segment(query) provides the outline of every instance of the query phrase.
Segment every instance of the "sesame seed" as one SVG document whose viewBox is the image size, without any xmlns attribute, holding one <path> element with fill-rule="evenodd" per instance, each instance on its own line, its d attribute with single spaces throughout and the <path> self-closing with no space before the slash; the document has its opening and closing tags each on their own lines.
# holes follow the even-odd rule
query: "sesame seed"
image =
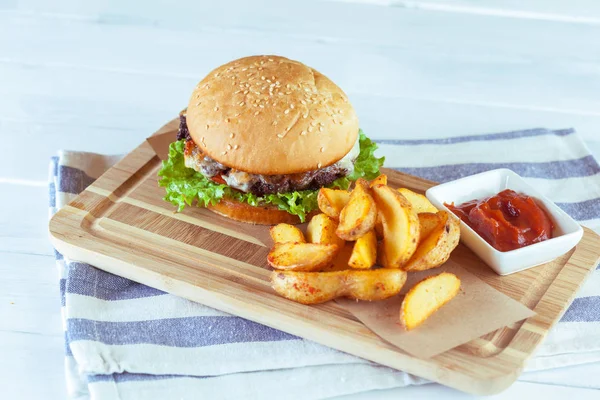
<svg viewBox="0 0 600 400">
<path fill-rule="evenodd" d="M 233 133 L 230 133 L 229 137 L 230 135 L 230 138 L 234 139 L 233 138 L 235 137 L 235 133 L 231 132 Z"/>
<path fill-rule="evenodd" d="M 239 103 L 239 106 L 244 106 L 245 104 L 245 102 L 243 101 Z"/>
<path fill-rule="evenodd" d="M 312 132 L 313 131 L 313 127 L 311 126 L 308 127 L 308 132 Z"/>
<path fill-rule="evenodd" d="M 283 134 L 277 134 L 277 137 L 282 138 L 286 135 Z"/>
<path fill-rule="evenodd" d="M 265 80 L 266 79 L 265 76 L 261 76 L 261 80 Z"/>
<path fill-rule="evenodd" d="M 246 90 L 242 93 L 245 95 L 249 93 L 249 92 L 250 91 Z"/>
<path fill-rule="evenodd" d="M 217 107 L 216 105 L 214 108 L 214 111 L 218 111 L 219 109 L 218 105 Z"/>
<path fill-rule="evenodd" d="M 247 71 L 248 68 L 244 68 L 240 71 L 244 72 Z"/>
<path fill-rule="evenodd" d="M 317 167 L 320 169 L 322 167 L 322 163 L 318 163 Z"/>
<path fill-rule="evenodd" d="M 303 119 L 309 118 L 308 117 L 308 113 L 303 115 Z"/>
<path fill-rule="evenodd" d="M 310 92 L 310 89 L 308 88 L 304 88 L 305 93 L 306 92 Z"/>
<path fill-rule="evenodd" d="M 310 123 L 310 125 L 314 127 L 315 125 L 316 127 L 316 123 L 313 119 Z"/>
<path fill-rule="evenodd" d="M 207 123 L 206 125 L 206 130 L 210 129 L 209 128 L 209 126 Z"/>
<path fill-rule="evenodd" d="M 277 125 L 277 121 L 275 119 L 272 123 L 273 126 Z"/>
<path fill-rule="evenodd" d="M 284 114 L 288 114 L 290 111 L 291 110 L 287 109 L 284 111 Z"/>
<path fill-rule="evenodd" d="M 195 104 L 197 105 L 195 106 L 200 106 L 201 104 L 201 102 L 199 102 Z"/>
<path fill-rule="evenodd" d="M 290 104 L 290 109 L 294 109 L 295 105 L 294 107 L 294 104 Z"/>
<path fill-rule="evenodd" d="M 237 145 L 234 145 L 233 149 L 234 147 L 234 150 L 237 150 L 239 147 L 239 145 L 235 144 Z"/>
<path fill-rule="evenodd" d="M 238 90 L 233 93 L 236 94 L 237 94 L 241 92 L 241 90 Z"/>
<path fill-rule="evenodd" d="M 301 131 L 300 135 L 306 135 L 306 131 Z"/>
<path fill-rule="evenodd" d="M 264 108 L 264 105 L 263 104 L 259 104 L 260 109 L 261 108 Z"/>
<path fill-rule="evenodd" d="M 269 58 L 268 61 L 272 62 L 275 61 L 271 58 Z"/>
<path fill-rule="evenodd" d="M 324 151 L 324 147 L 321 147 L 320 150 L 321 153 L 325 152 Z"/>
<path fill-rule="evenodd" d="M 233 116 L 238 117 L 242 114 L 238 113 L 237 113 Z"/>
<path fill-rule="evenodd" d="M 323 122 L 319 122 L 320 127 L 321 126 L 324 126 L 324 123 Z"/>
<path fill-rule="evenodd" d="M 253 92 L 257 95 L 258 95 L 262 94 L 258 91 Z"/>
<path fill-rule="evenodd" d="M 306 105 L 306 101 L 302 100 L 301 101 L 300 100 L 301 104 Z"/>
<path fill-rule="evenodd" d="M 221 151 L 221 155 L 226 155 L 227 153 L 227 151 L 223 151 L 222 153 Z"/>
<path fill-rule="evenodd" d="M 253 114 L 256 116 L 261 112 L 259 111 L 257 111 Z"/>
<path fill-rule="evenodd" d="M 281 92 L 276 93 L 280 96 L 281 96 L 285 95 Z"/>
<path fill-rule="evenodd" d="M 278 81 L 275 82 L 276 85 L 280 85 L 280 82 Z"/>
<path fill-rule="evenodd" d="M 230 118 L 226 118 L 226 122 L 229 123 L 230 122 Z"/>
<path fill-rule="evenodd" d="M 284 93 L 287 95 L 289 95 L 293 92 L 289 91 Z"/>
<path fill-rule="evenodd" d="M 232 148 L 232 147 L 229 143 L 227 146 L 228 151 L 229 150 L 233 149 Z"/>
<path fill-rule="evenodd" d="M 266 79 L 266 82 L 271 83 L 273 82 L 269 79 Z"/>
<path fill-rule="evenodd" d="M 321 131 L 323 131 L 323 126 L 319 126 L 319 131 L 323 132 Z"/>
</svg>

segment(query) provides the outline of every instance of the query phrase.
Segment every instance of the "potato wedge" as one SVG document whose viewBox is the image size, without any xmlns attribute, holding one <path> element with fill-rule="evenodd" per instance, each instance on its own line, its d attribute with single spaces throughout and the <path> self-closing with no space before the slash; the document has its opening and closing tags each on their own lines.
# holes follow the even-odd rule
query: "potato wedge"
<svg viewBox="0 0 600 400">
<path fill-rule="evenodd" d="M 433 213 L 437 213 L 438 209 L 428 200 L 426 196 L 414 192 L 406 188 L 399 188 L 398 190 L 411 204 L 413 208 L 417 214 L 427 212 Z"/>
<path fill-rule="evenodd" d="M 460 238 L 460 223 L 458 219 L 443 210 L 437 213 L 439 218 L 439 222 L 426 237 L 422 238 L 416 251 L 408 262 L 401 268 L 407 271 L 421 271 L 438 267 L 445 263 L 450 256 L 451 252 L 455 249 L 459 242 Z"/>
<path fill-rule="evenodd" d="M 351 193 L 349 202 L 342 210 L 339 217 L 340 221 L 336 233 L 340 238 L 348 241 L 352 241 L 356 240 L 374 228 L 377 216 L 377 209 L 374 201 L 369 189 L 368 182 L 362 178 L 357 180 L 355 187 Z"/>
<path fill-rule="evenodd" d="M 375 264 L 377 256 L 377 239 L 374 231 L 370 231 L 355 241 L 351 256 L 348 262 L 349 266 L 354 269 L 369 269 Z"/>
<path fill-rule="evenodd" d="M 382 174 L 370 182 L 370 187 L 372 187 L 378 184 L 387 185 L 387 175 L 383 174 Z"/>
<path fill-rule="evenodd" d="M 422 241 L 431 234 L 436 227 L 443 223 L 442 219 L 441 214 L 436 213 L 432 213 L 426 212 L 428 213 L 422 213 L 418 214 L 419 221 L 420 227 L 420 241 Z"/>
<path fill-rule="evenodd" d="M 354 247 L 354 242 L 344 242 L 344 244 L 338 252 L 334 258 L 333 263 L 321 270 L 323 272 L 329 272 L 347 270 L 352 269 L 349 265 L 349 261 Z"/>
<path fill-rule="evenodd" d="M 403 328 L 407 330 L 413 329 L 421 324 L 435 312 L 458 294 L 461 284 L 460 279 L 451 273 L 444 272 L 438 275 L 429 277 L 416 284 L 406 295 L 400 307 L 400 323 Z"/>
<path fill-rule="evenodd" d="M 314 216 L 307 225 L 307 238 L 310 243 L 331 244 L 335 244 L 341 249 L 345 242 L 335 234 L 338 224 L 333 218 L 325 214 L 321 213 Z"/>
<path fill-rule="evenodd" d="M 289 224 L 281 223 L 271 227 L 269 231 L 271 237 L 275 243 L 284 243 L 288 242 L 305 243 L 306 241 L 303 234 L 301 230 L 294 226 Z"/>
<path fill-rule="evenodd" d="M 340 190 L 325 188 L 320 188 L 317 199 L 319 208 L 322 212 L 331 217 L 337 220 L 341 211 L 345 206 L 348 202 L 350 198 L 350 192 L 344 190 Z"/>
<path fill-rule="evenodd" d="M 383 222 L 382 218 L 380 213 L 378 212 L 375 225 L 374 230 L 376 234 L 377 239 L 381 240 L 384 237 Z"/>
<path fill-rule="evenodd" d="M 398 269 L 379 269 L 366 271 L 351 270 L 332 272 L 324 272 L 318 273 L 312 272 L 273 271 L 271 275 L 271 283 L 274 290 L 281 296 L 302 304 L 319 304 L 340 297 L 348 297 L 354 299 L 372 301 L 386 299 L 399 293 L 406 280 L 406 273 Z"/>
<path fill-rule="evenodd" d="M 267 261 L 272 268 L 280 270 L 299 271 L 317 271 L 324 268 L 332 262 L 338 250 L 338 246 L 333 244 L 296 243 L 290 242 L 285 243 L 276 243 L 267 256 Z"/>
<path fill-rule="evenodd" d="M 398 192 L 385 185 L 376 185 L 373 189 L 373 196 L 377 205 L 378 211 L 382 218 L 384 234 L 383 241 L 383 254 L 381 258 L 384 267 L 389 268 L 399 268 L 409 260 L 416 250 L 418 244 L 420 228 L 417 214 L 415 213 L 407 199 Z"/>
</svg>

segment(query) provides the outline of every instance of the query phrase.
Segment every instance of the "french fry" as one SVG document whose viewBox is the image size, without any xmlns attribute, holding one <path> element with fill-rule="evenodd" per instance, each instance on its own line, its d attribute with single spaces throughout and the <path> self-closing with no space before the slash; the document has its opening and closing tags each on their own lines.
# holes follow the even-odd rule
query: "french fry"
<svg viewBox="0 0 600 400">
<path fill-rule="evenodd" d="M 384 236 L 383 221 L 380 213 L 378 212 L 374 229 L 377 239 L 381 240 Z"/>
<path fill-rule="evenodd" d="M 319 208 L 322 212 L 331 217 L 337 220 L 341 211 L 345 206 L 348 202 L 350 198 L 350 192 L 344 190 L 340 190 L 325 188 L 321 188 L 318 193 L 317 199 Z"/>
<path fill-rule="evenodd" d="M 442 219 L 441 214 L 436 213 L 432 213 L 426 212 L 428 213 L 422 213 L 418 214 L 419 221 L 420 227 L 420 241 L 422 241 L 430 235 L 436 227 L 443 223 Z"/>
<path fill-rule="evenodd" d="M 348 270 L 352 268 L 349 266 L 349 262 L 354 246 L 354 242 L 344 242 L 343 247 L 339 250 L 334 259 L 332 263 L 324 268 L 321 272 L 330 272 Z"/>
<path fill-rule="evenodd" d="M 377 205 L 378 211 L 382 218 L 384 234 L 383 241 L 383 254 L 381 258 L 384 267 L 389 268 L 399 268 L 409 260 L 416 250 L 418 244 L 420 227 L 418 217 L 409 202 L 399 192 L 384 185 L 377 185 L 373 187 L 373 196 Z"/>
<path fill-rule="evenodd" d="M 370 187 L 372 187 L 379 184 L 386 185 L 387 185 L 387 175 L 383 174 L 380 174 L 380 175 L 370 182 Z"/>
<path fill-rule="evenodd" d="M 355 241 L 351 256 L 348 262 L 349 266 L 354 269 L 369 269 L 375 264 L 377 256 L 377 239 L 374 231 L 370 231 Z"/>
<path fill-rule="evenodd" d="M 317 271 L 331 264 L 338 250 L 338 246 L 333 244 L 296 243 L 290 242 L 285 243 L 276 243 L 267 256 L 267 261 L 271 267 L 278 270 L 297 271 Z"/>
<path fill-rule="evenodd" d="M 426 237 L 421 240 L 417 249 L 411 258 L 402 268 L 406 271 L 422 271 L 438 267 L 445 263 L 449 258 L 451 253 L 459 243 L 460 237 L 460 223 L 458 219 L 450 215 L 448 212 L 441 211 L 436 214 L 439 216 L 439 222 Z M 420 217 L 425 214 L 419 214 Z"/>
<path fill-rule="evenodd" d="M 453 274 L 445 272 L 438 275 L 429 277 L 423 280 L 410 289 L 403 301 L 400 308 L 400 323 L 403 328 L 407 330 L 413 329 L 421 324 L 435 312 L 457 295 L 460 289 L 460 279 Z"/>
<path fill-rule="evenodd" d="M 301 230 L 294 226 L 289 224 L 281 223 L 270 228 L 269 232 L 271 237 L 275 243 L 284 243 L 289 242 L 304 243 L 305 239 L 303 234 Z"/>
<path fill-rule="evenodd" d="M 406 188 L 401 188 L 397 190 L 411 203 L 413 208 L 417 214 L 426 212 L 435 213 L 439 211 L 424 195 L 416 193 Z"/>
<path fill-rule="evenodd" d="M 341 210 L 339 218 L 340 221 L 336 233 L 340 238 L 348 241 L 352 241 L 356 240 L 374 228 L 377 216 L 377 209 L 374 201 L 369 189 L 368 182 L 361 178 L 357 180 L 355 187 L 351 193 L 349 203 Z"/>
<path fill-rule="evenodd" d="M 345 242 L 335 234 L 338 224 L 334 219 L 327 215 L 322 213 L 323 214 L 318 214 L 313 217 L 308 224 L 307 229 L 307 238 L 310 243 L 331 244 L 335 244 L 341 249 Z"/>
<path fill-rule="evenodd" d="M 332 272 L 307 272 L 273 271 L 271 275 L 271 283 L 274 290 L 283 297 L 304 304 L 319 304 L 340 297 L 348 297 L 354 299 L 372 301 L 385 299 L 398 294 L 406 281 L 406 273 L 398 269 L 385 269 L 363 271 L 355 270 L 348 270 Z"/>
</svg>

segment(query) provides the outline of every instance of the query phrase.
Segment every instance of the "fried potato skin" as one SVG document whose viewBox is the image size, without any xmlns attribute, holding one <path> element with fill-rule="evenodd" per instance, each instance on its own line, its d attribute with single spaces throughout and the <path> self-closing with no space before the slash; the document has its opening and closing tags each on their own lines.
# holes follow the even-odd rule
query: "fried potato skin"
<svg viewBox="0 0 600 400">
<path fill-rule="evenodd" d="M 384 185 L 377 185 L 373 187 L 373 193 L 377 206 L 378 211 L 382 219 L 384 233 L 382 250 L 385 254 L 381 254 L 380 260 L 385 268 L 399 268 L 409 260 L 417 249 L 419 238 L 420 227 L 418 217 L 407 200 L 399 192 Z"/>
<path fill-rule="evenodd" d="M 459 220 L 445 211 L 441 211 L 436 214 L 440 217 L 438 225 L 434 227 L 427 237 L 420 241 L 418 248 L 411 258 L 402 268 L 406 271 L 422 271 L 438 267 L 445 263 L 449 258 L 452 252 L 457 246 L 460 240 L 460 224 Z"/>
<path fill-rule="evenodd" d="M 348 262 L 349 266 L 354 269 L 369 269 L 375 264 L 377 256 L 377 240 L 374 230 L 368 232 L 357 240 L 354 244 L 351 256 Z"/>
<path fill-rule="evenodd" d="M 379 184 L 383 185 L 387 185 L 387 180 L 388 182 L 387 175 L 383 174 L 380 174 L 380 175 L 370 182 L 370 187 L 374 187 L 375 185 L 379 185 Z"/>
<path fill-rule="evenodd" d="M 458 294 L 461 284 L 460 279 L 451 273 L 443 272 L 441 274 L 429 277 L 421 281 L 411 288 L 404 298 L 400 308 L 400 324 L 406 330 L 411 330 L 422 324 L 429 317 Z"/>
<path fill-rule="evenodd" d="M 269 265 L 274 269 L 292 271 L 317 271 L 322 269 L 331 264 L 338 251 L 338 246 L 333 244 L 298 243 L 289 242 L 285 243 L 276 243 L 268 254 L 267 259 Z"/>
<path fill-rule="evenodd" d="M 412 191 L 412 190 L 405 188 L 399 188 L 398 190 L 411 204 L 413 208 L 417 214 L 427 212 L 433 213 L 437 213 L 438 209 L 428 200 L 426 196 Z"/>
<path fill-rule="evenodd" d="M 382 300 L 398 294 L 406 281 L 406 272 L 396 269 L 378 269 L 368 271 L 348 270 L 342 271 L 317 273 L 311 272 L 273 271 L 271 275 L 271 283 L 274 290 L 283 297 L 304 304 L 319 304 L 340 297 L 348 297 L 353 299 L 371 301 Z"/>
<path fill-rule="evenodd" d="M 337 220 L 339 219 L 340 212 L 341 212 L 348 202 L 350 198 L 350 192 L 345 190 L 341 190 L 325 188 L 321 188 L 318 193 L 317 199 L 319 208 L 323 213 Z"/>
<path fill-rule="evenodd" d="M 329 216 L 323 213 L 313 216 L 307 226 L 307 235 L 306 235 L 308 242 L 312 243 L 331 244 L 336 244 L 341 249 L 344 245 L 344 241 L 336 235 L 336 231 L 338 224 L 336 220 Z"/>
<path fill-rule="evenodd" d="M 374 200 L 370 192 L 369 185 L 367 181 L 361 178 L 357 180 L 355 187 L 351 193 L 349 201 L 340 213 L 339 220 L 339 224 L 336 233 L 340 238 L 349 241 L 354 241 L 356 240 L 374 228 L 377 216 L 377 208 Z"/>
<path fill-rule="evenodd" d="M 269 231 L 271 237 L 275 243 L 284 243 L 288 242 L 305 243 L 306 241 L 303 234 L 301 230 L 296 227 L 296 226 L 284 223 L 280 223 L 270 228 Z"/>
</svg>

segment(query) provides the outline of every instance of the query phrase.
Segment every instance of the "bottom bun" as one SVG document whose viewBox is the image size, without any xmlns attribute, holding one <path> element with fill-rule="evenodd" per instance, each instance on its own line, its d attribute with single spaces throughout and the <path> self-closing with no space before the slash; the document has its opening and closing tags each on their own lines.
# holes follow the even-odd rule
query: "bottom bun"
<svg viewBox="0 0 600 400">
<path fill-rule="evenodd" d="M 234 200 L 228 199 L 223 199 L 215 205 L 208 205 L 208 209 L 218 214 L 240 222 L 263 225 L 273 225 L 281 223 L 296 224 L 300 224 L 301 222 L 298 216 L 289 213 L 274 206 L 254 206 Z"/>
</svg>

